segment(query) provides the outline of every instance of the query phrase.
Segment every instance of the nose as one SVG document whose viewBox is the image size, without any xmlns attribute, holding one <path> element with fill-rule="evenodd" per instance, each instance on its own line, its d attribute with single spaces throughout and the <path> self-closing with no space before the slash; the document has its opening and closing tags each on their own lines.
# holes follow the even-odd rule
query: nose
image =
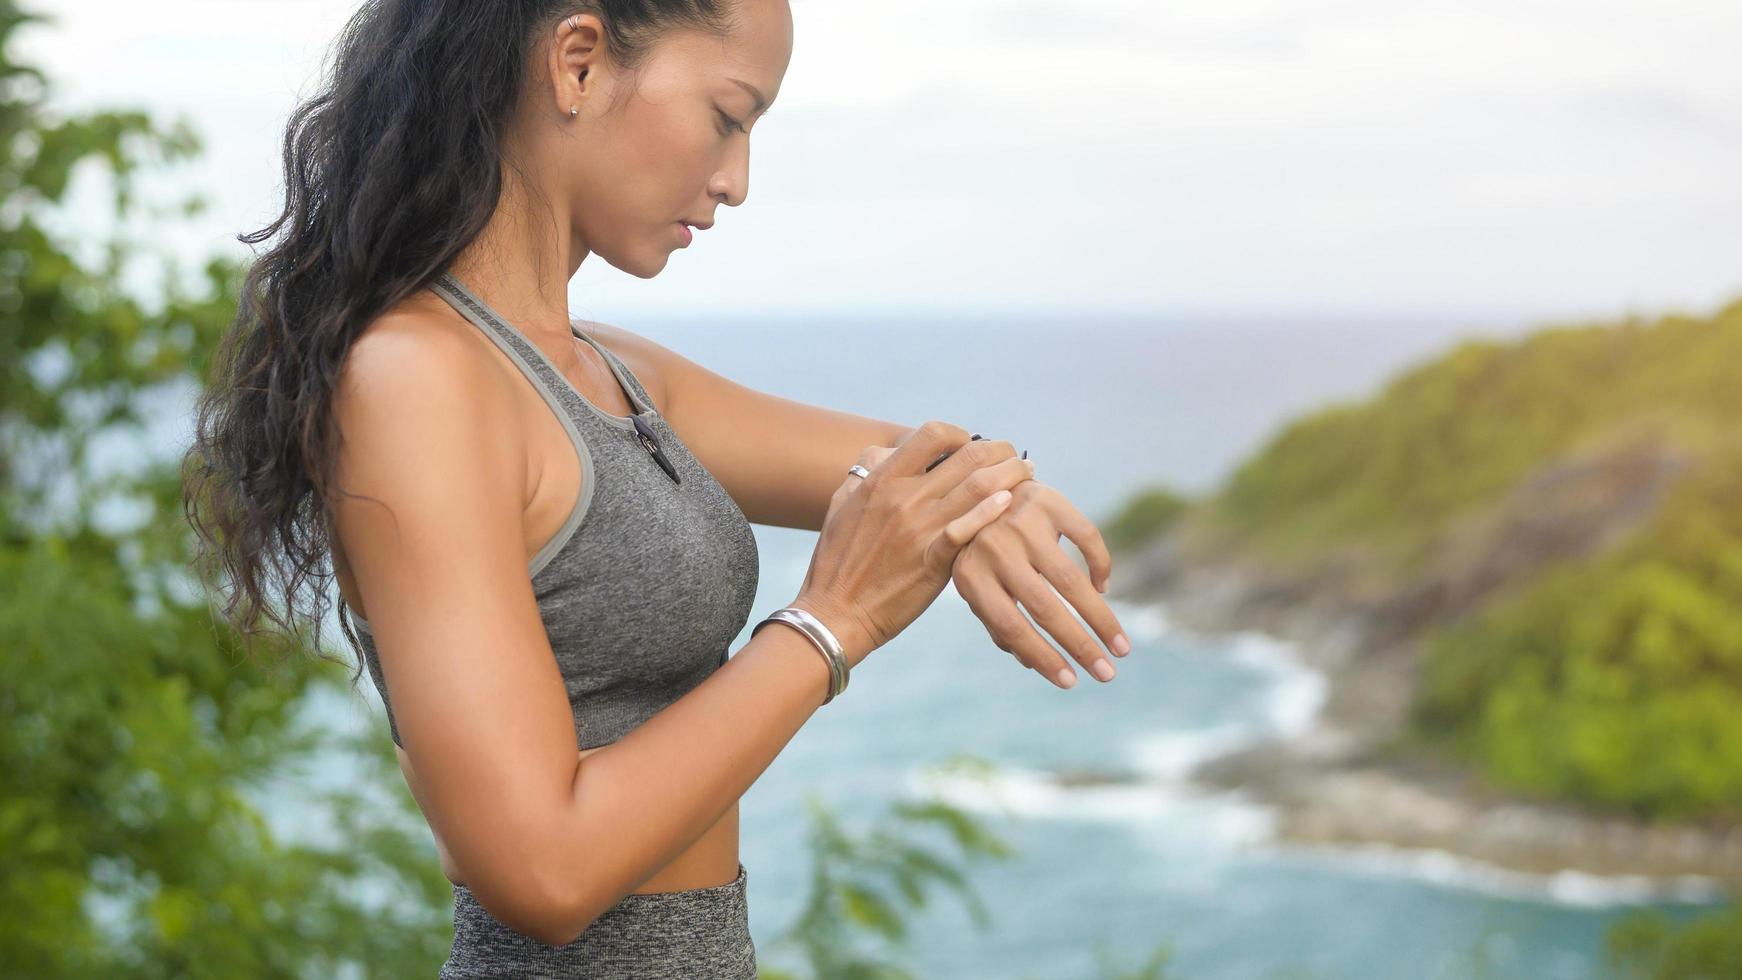
<svg viewBox="0 0 1742 980">
<path fill-rule="evenodd" d="M 710 194 L 724 206 L 735 207 L 741 205 L 747 197 L 748 189 L 749 150 L 747 141 L 739 141 L 743 151 L 734 155 L 724 168 L 716 173 L 710 185 Z"/>
</svg>

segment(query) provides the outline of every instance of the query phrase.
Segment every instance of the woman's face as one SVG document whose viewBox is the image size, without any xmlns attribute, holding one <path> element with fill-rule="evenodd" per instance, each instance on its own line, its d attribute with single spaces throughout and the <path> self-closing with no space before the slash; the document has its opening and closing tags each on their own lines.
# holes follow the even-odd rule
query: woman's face
<svg viewBox="0 0 1742 980">
<path fill-rule="evenodd" d="M 540 140 L 541 170 L 552 205 L 568 213 L 574 263 L 595 252 L 612 266 L 644 279 L 658 274 L 672 251 L 686 245 L 685 223 L 712 225 L 720 204 L 739 206 L 748 194 L 749 130 L 777 94 L 792 53 L 792 23 L 787 0 L 739 0 L 737 33 L 724 40 L 689 30 L 671 31 L 653 47 L 635 79 L 624 75 L 610 60 L 599 19 L 587 13 L 559 23 L 550 52 L 552 76 L 535 90 L 529 111 L 545 118 L 533 131 L 553 135 Z"/>
</svg>

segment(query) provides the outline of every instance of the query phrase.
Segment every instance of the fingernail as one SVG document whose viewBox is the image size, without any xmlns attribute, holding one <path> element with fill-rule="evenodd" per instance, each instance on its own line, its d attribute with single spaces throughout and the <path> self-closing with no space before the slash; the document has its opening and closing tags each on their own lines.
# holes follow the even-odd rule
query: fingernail
<svg viewBox="0 0 1742 980">
<path fill-rule="evenodd" d="M 1121 633 L 1114 638 L 1112 648 L 1115 654 L 1122 657 L 1128 655 L 1131 649 L 1131 644 L 1125 634 Z"/>
<path fill-rule="evenodd" d="M 1097 586 L 1097 590 L 1102 594 L 1106 593 L 1108 589 L 1108 582 L 1104 578 Z"/>
<path fill-rule="evenodd" d="M 1108 682 L 1112 680 L 1115 674 L 1115 670 L 1110 662 L 1104 659 L 1098 659 L 1092 664 L 1091 669 L 1098 678 L 1103 682 Z"/>
<path fill-rule="evenodd" d="M 1058 682 L 1061 687 L 1067 689 L 1071 688 L 1075 685 L 1076 681 L 1075 673 L 1067 666 L 1060 669 L 1056 676 Z"/>
</svg>

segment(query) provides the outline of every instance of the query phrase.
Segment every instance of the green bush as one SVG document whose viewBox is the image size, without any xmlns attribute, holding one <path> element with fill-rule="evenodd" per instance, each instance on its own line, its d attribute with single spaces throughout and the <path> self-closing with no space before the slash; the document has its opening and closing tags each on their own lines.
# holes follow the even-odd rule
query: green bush
<svg viewBox="0 0 1742 980">
<path fill-rule="evenodd" d="M 1132 498 L 1111 518 L 1102 524 L 1102 535 L 1111 551 L 1126 550 L 1149 540 L 1173 524 L 1190 506 L 1189 498 L 1165 488 L 1153 487 L 1141 491 Z"/>
<path fill-rule="evenodd" d="M 1742 974 L 1742 905 L 1733 904 L 1721 911 L 1700 917 L 1678 928 L 1663 913 L 1653 910 L 1633 912 L 1610 927 L 1605 940 L 1606 958 L 1614 976 L 1623 980 L 1730 980 Z"/>
<path fill-rule="evenodd" d="M 1357 545 L 1375 556 L 1385 574 L 1415 569 L 1451 520 L 1496 502 L 1530 472 L 1625 424 L 1648 420 L 1682 445 L 1698 451 L 1725 444 L 1742 412 L 1742 300 L 1708 318 L 1669 316 L 1656 321 L 1552 328 L 1509 343 L 1475 338 L 1401 374 L 1371 400 L 1322 407 L 1283 428 L 1235 471 L 1205 509 L 1205 516 L 1226 535 L 1260 555 L 1287 562 Z"/>
<path fill-rule="evenodd" d="M 139 112 L 97 112 L 64 118 L 46 107 L 47 79 L 5 54 L 13 30 L 35 18 L 0 0 L 0 235 L 0 717 L 0 964 L 14 977 L 332 977 L 348 963 L 429 976 L 451 940 L 447 884 L 387 744 L 372 730 L 365 745 L 307 724 L 302 710 L 314 696 L 348 691 L 342 671 L 282 644 L 279 670 L 237 656 L 237 638 L 188 587 L 193 538 L 182 519 L 178 460 L 150 460 L 132 472 L 104 473 L 98 443 L 118 436 L 145 443 L 140 395 L 190 383 L 234 313 L 235 266 L 213 261 L 198 295 L 185 295 L 171 266 L 162 307 L 148 310 L 117 288 L 137 248 L 128 240 L 68 243 L 48 231 L 79 163 L 105 163 L 112 178 L 115 225 L 139 215 L 131 184 L 144 163 L 188 159 L 199 145 L 183 126 L 164 131 Z M 344 764 L 387 793 L 318 789 L 299 780 L 303 766 Z M 288 784 L 302 809 L 323 821 L 292 838 L 261 801 Z M 89 269 L 74 256 L 81 251 L 104 255 L 102 266 Z M 103 516 L 119 501 L 131 520 Z M 150 213 L 159 228 L 174 213 Z"/>
<path fill-rule="evenodd" d="M 1470 622 L 1438 629 L 1431 637 L 1415 719 L 1419 731 L 1454 743 L 1498 785 L 1543 796 L 1621 808 L 1647 815 L 1742 817 L 1742 506 L 1742 450 L 1706 461 L 1681 479 L 1646 528 L 1618 550 L 1592 561 L 1563 564 Z"/>
</svg>

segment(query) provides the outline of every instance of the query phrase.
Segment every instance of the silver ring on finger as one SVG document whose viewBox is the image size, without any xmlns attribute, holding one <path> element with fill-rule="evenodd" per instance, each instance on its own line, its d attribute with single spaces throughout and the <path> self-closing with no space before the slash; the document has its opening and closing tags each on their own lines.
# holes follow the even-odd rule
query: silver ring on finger
<svg viewBox="0 0 1742 980">
<path fill-rule="evenodd" d="M 870 471 L 861 464 L 855 464 L 847 469 L 851 475 L 856 475 L 862 478 L 866 478 L 870 475 Z"/>
</svg>

